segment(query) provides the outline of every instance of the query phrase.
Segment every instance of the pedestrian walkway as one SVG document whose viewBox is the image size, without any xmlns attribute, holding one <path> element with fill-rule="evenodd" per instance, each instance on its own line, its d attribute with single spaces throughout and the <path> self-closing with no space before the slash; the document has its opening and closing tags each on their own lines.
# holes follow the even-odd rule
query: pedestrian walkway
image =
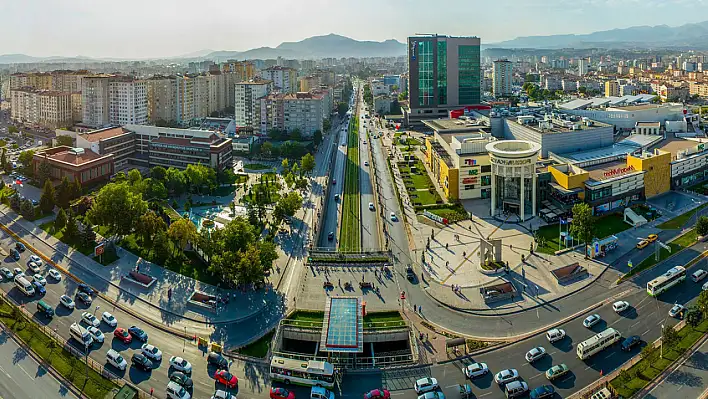
<svg viewBox="0 0 708 399">
<path fill-rule="evenodd" d="M 34 224 L 20 217 L 7 207 L 2 205 L 0 221 L 15 233 L 71 272 L 117 302 L 122 302 L 128 305 L 134 310 L 161 323 L 192 329 L 197 328 L 203 332 L 212 330 L 211 325 L 242 321 L 254 316 L 263 310 L 269 302 L 279 302 L 277 295 L 272 289 L 243 291 L 221 289 L 176 273 L 144 260 L 129 252 L 119 248 L 120 259 L 107 266 L 103 266 L 89 257 L 71 248 Z M 196 290 L 211 295 L 230 298 L 228 303 L 220 305 L 215 309 L 209 309 L 187 303 L 189 298 Z M 142 272 L 157 279 L 151 288 L 144 288 L 122 278 L 137 268 Z"/>
</svg>

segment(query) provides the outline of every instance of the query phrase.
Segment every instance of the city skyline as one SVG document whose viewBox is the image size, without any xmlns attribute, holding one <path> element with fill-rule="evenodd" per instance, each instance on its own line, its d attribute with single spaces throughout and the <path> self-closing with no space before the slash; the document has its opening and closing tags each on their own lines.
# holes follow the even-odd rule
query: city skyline
<svg viewBox="0 0 708 399">
<path fill-rule="evenodd" d="M 421 0 L 392 0 L 385 3 L 364 0 L 356 4 L 341 2 L 330 4 L 323 0 L 305 0 L 294 5 L 284 0 L 274 0 L 269 7 L 276 12 L 262 12 L 259 4 L 240 4 L 238 8 L 223 0 L 214 0 L 208 8 L 200 9 L 204 18 L 195 18 L 195 8 L 185 0 L 140 2 L 128 0 L 118 8 L 77 0 L 56 3 L 45 0 L 7 3 L 0 14 L 0 23 L 13 39 L 0 45 L 0 54 L 23 54 L 39 57 L 53 56 L 136 59 L 177 57 L 209 49 L 239 51 L 262 47 L 275 47 L 283 42 L 298 41 L 309 37 L 333 33 L 359 40 L 383 41 L 392 38 L 402 42 L 415 33 L 436 33 L 463 36 L 481 36 L 483 45 L 518 37 L 558 34 L 582 34 L 596 31 L 642 25 L 679 25 L 698 22 L 705 17 L 691 11 L 708 2 L 704 0 L 644 1 L 641 8 L 636 7 L 640 1 L 584 0 L 572 2 L 565 0 L 533 0 L 518 4 L 510 0 L 501 0 L 490 10 L 480 1 L 448 0 L 446 8 L 455 11 L 453 19 L 449 12 L 432 15 Z M 625 17 L 629 12 L 638 16 L 629 24 Z M 488 16 L 480 19 L 480 9 Z M 362 29 L 362 21 L 366 21 L 366 29 Z"/>
</svg>

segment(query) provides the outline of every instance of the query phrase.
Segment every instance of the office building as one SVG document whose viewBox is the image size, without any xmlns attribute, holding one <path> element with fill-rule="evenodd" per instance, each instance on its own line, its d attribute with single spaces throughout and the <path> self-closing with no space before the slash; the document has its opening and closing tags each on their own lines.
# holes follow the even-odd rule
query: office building
<svg viewBox="0 0 708 399">
<path fill-rule="evenodd" d="M 234 119 L 238 127 L 249 127 L 253 128 L 259 125 L 256 115 L 256 109 L 259 104 L 257 100 L 268 95 L 273 89 L 273 82 L 269 80 L 253 80 L 237 83 L 235 86 L 235 112 Z"/>
<path fill-rule="evenodd" d="M 480 39 L 476 37 L 457 37 L 432 35 L 408 37 L 409 88 L 408 107 L 404 109 L 404 117 L 407 124 L 412 125 L 421 125 L 423 119 L 433 119 L 447 116 L 448 111 L 460 108 L 461 106 L 479 104 L 481 96 Z"/>
<path fill-rule="evenodd" d="M 605 81 L 605 97 L 617 97 L 620 95 L 620 91 L 619 82 L 616 80 Z"/>
<path fill-rule="evenodd" d="M 272 81 L 275 89 L 283 93 L 297 93 L 298 91 L 297 71 L 295 69 L 281 66 L 274 66 L 260 71 L 260 77 L 263 79 Z"/>
<path fill-rule="evenodd" d="M 50 167 L 50 179 L 57 181 L 61 181 L 65 176 L 71 182 L 78 181 L 83 185 L 91 184 L 100 181 L 107 181 L 114 172 L 114 162 L 112 154 L 101 155 L 87 149 L 81 148 L 75 148 L 64 146 L 58 146 L 35 153 L 33 157 L 32 165 L 35 175 L 39 170 L 41 164 L 46 162 Z"/>
<path fill-rule="evenodd" d="M 120 170 L 127 166 L 135 151 L 135 134 L 122 127 L 111 127 L 83 133 L 76 134 L 76 147 L 83 148 L 100 155 L 113 155 L 114 166 L 115 170 Z"/>
<path fill-rule="evenodd" d="M 504 59 L 494 61 L 493 66 L 493 94 L 497 97 L 504 97 L 512 95 L 512 80 L 513 76 L 512 72 L 513 68 L 511 61 Z"/>
</svg>

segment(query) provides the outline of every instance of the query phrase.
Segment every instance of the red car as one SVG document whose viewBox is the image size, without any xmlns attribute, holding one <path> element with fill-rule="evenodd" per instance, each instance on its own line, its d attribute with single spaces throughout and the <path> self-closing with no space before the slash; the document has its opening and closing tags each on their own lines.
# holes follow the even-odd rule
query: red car
<svg viewBox="0 0 708 399">
<path fill-rule="evenodd" d="M 365 394 L 364 395 L 364 399 L 390 399 L 390 393 L 388 390 L 384 389 L 374 389 Z"/>
<path fill-rule="evenodd" d="M 214 375 L 215 380 L 219 383 L 223 384 L 228 388 L 236 388 L 238 384 L 238 380 L 236 376 L 232 375 L 231 373 L 226 370 L 218 370 Z"/>
<path fill-rule="evenodd" d="M 118 338 L 120 340 L 125 344 L 130 344 L 132 341 L 132 337 L 125 328 L 117 328 L 114 332 L 114 337 Z"/>
<path fill-rule="evenodd" d="M 294 392 L 288 391 L 287 389 L 279 387 L 271 387 L 270 392 L 270 398 L 273 399 L 295 399 L 295 395 Z"/>
</svg>

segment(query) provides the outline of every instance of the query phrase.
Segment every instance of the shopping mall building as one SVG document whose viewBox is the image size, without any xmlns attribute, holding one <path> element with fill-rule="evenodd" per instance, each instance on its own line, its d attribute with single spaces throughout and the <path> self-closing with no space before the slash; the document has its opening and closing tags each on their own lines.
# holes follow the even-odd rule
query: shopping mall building
<svg viewBox="0 0 708 399">
<path fill-rule="evenodd" d="M 491 216 L 517 215 L 520 220 L 527 220 L 535 216 L 551 221 L 570 213 L 573 205 L 579 202 L 589 203 L 595 215 L 622 210 L 633 202 L 640 202 L 673 189 L 686 188 L 708 179 L 708 151 L 704 134 L 696 129 L 677 133 L 667 132 L 664 127 L 675 121 L 660 122 L 661 129 L 643 130 L 643 124 L 634 122 L 640 134 L 633 134 L 616 142 L 611 125 L 582 117 L 560 113 L 545 115 L 528 115 L 502 118 L 502 122 L 490 123 L 490 119 L 477 115 L 456 120 L 437 120 L 424 122 L 434 133 L 426 139 L 425 159 L 436 181 L 450 200 L 488 199 Z"/>
</svg>

